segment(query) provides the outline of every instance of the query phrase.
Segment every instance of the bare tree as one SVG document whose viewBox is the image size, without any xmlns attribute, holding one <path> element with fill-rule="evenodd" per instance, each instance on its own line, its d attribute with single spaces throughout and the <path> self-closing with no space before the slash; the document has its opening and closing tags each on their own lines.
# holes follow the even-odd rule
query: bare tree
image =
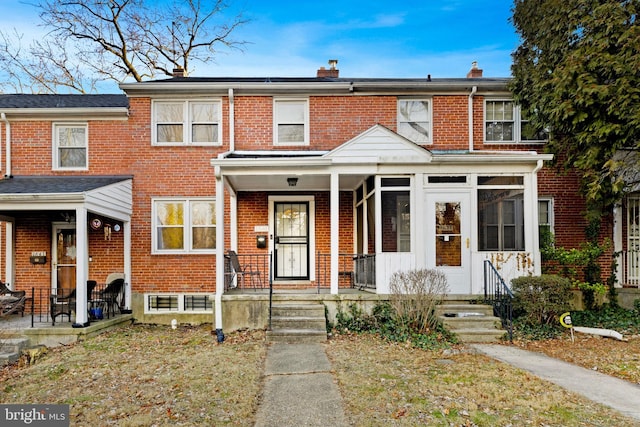
<svg viewBox="0 0 640 427">
<path fill-rule="evenodd" d="M 121 82 L 127 79 L 141 81 L 155 78 L 160 75 L 171 76 L 176 68 L 187 75 L 193 62 L 205 63 L 214 61 L 219 47 L 241 50 L 245 42 L 232 39 L 232 31 L 248 22 L 240 13 L 230 17 L 224 15 L 229 6 L 222 0 L 174 0 L 169 4 L 148 0 L 43 0 L 34 7 L 39 9 L 41 24 L 47 31 L 44 37 L 31 43 L 26 49 L 22 45 L 24 36 L 16 31 L 10 32 L 0 31 L 0 70 L 6 74 L 7 80 L 2 84 L 3 88 L 21 92 L 52 93 L 65 89 L 70 92 L 88 93 L 96 91 L 99 83 L 104 80 Z"/>
</svg>

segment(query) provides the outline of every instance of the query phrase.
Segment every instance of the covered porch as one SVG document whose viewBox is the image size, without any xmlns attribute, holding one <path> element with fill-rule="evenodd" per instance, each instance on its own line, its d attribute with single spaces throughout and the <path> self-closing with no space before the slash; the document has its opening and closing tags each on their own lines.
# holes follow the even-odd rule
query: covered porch
<svg viewBox="0 0 640 427">
<path fill-rule="evenodd" d="M 24 313 L 31 312 L 39 318 L 46 317 L 47 321 L 34 323 L 61 323 L 53 308 L 59 306 L 73 328 L 85 328 L 91 325 L 90 310 L 98 299 L 91 291 L 92 283 L 94 292 L 104 291 L 108 274 L 117 272 L 123 276 L 120 307 L 126 312 L 131 303 L 131 287 L 128 279 L 131 275 L 131 242 L 132 176 L 15 176 L 0 180 L 0 217 L 3 227 L 4 254 L 2 261 L 4 280 L 13 290 L 25 290 L 30 300 Z"/>
</svg>

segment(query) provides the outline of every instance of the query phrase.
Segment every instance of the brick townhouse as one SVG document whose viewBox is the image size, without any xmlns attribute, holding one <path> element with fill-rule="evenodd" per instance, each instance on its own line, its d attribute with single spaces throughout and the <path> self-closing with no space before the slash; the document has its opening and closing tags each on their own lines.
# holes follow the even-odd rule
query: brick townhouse
<svg viewBox="0 0 640 427">
<path fill-rule="evenodd" d="M 584 225 L 576 175 L 558 174 L 547 164 L 553 156 L 543 153 L 546 134 L 532 130 L 507 91 L 508 78 L 487 78 L 474 64 L 466 78 L 343 78 L 332 61 L 329 69 L 320 68 L 315 77 L 285 78 L 229 78 L 175 77 L 164 80 L 121 84 L 122 95 L 0 95 L 0 164 L 4 178 L 0 183 L 2 279 L 16 289 L 52 291 L 62 288 L 75 289 L 74 327 L 89 325 L 87 280 L 103 283 L 109 273 L 119 272 L 126 278 L 120 306 L 141 321 L 168 322 L 173 318 L 213 320 L 217 329 L 224 326 L 224 295 L 231 290 L 273 287 L 276 291 L 315 289 L 334 295 L 352 286 L 375 294 L 387 294 L 390 275 L 399 270 L 436 268 L 446 273 L 450 295 L 475 297 L 483 293 L 483 262 L 490 259 L 507 282 L 513 277 L 540 273 L 539 226 L 553 230 L 558 245 L 574 246 L 582 242 Z M 619 251 L 638 238 L 639 199 L 632 197 L 618 215 L 624 226 L 603 228 L 603 235 L 616 236 Z M 35 309 L 46 310 L 38 299 Z M 235 260 L 242 265 L 232 273 Z"/>
</svg>

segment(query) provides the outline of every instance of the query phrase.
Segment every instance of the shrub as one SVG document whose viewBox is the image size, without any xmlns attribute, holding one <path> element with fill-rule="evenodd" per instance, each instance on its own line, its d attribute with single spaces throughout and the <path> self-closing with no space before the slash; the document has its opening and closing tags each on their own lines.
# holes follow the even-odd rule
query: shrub
<svg viewBox="0 0 640 427">
<path fill-rule="evenodd" d="M 397 317 L 397 323 L 405 325 L 407 329 L 420 333 L 427 333 L 435 329 L 438 325 L 438 319 L 435 313 L 436 306 L 442 302 L 448 290 L 446 276 L 440 271 L 428 269 L 420 269 L 403 272 L 397 272 L 392 275 L 390 281 L 390 304 Z"/>
<path fill-rule="evenodd" d="M 537 276 L 524 276 L 512 280 L 512 288 L 515 297 L 514 302 L 514 311 L 520 314 L 521 320 L 524 324 L 535 325 L 544 325 L 551 324 L 557 321 L 559 315 L 569 309 L 572 296 L 570 291 L 571 287 L 571 281 L 567 278 L 556 275 L 547 275 Z"/>
</svg>

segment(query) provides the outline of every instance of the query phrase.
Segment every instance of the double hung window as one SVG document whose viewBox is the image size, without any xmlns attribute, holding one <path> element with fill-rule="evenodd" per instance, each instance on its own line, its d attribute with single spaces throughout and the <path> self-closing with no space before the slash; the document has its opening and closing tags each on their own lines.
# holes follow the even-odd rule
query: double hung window
<svg viewBox="0 0 640 427">
<path fill-rule="evenodd" d="M 430 100 L 426 99 L 398 99 L 398 133 L 408 139 L 418 144 L 426 144 L 431 143 L 431 115 Z"/>
<path fill-rule="evenodd" d="M 214 199 L 175 199 L 157 199 L 153 201 L 153 214 L 154 232 L 152 236 L 154 253 L 212 253 L 216 247 L 216 224 L 215 203 Z"/>
<path fill-rule="evenodd" d="M 535 127 L 524 117 L 520 108 L 511 100 L 502 100 L 486 99 L 485 104 L 485 143 L 545 143 L 548 139 L 548 133 L 543 129 L 539 129 Z"/>
<path fill-rule="evenodd" d="M 309 145 L 309 115 L 308 100 L 304 99 L 274 99 L 274 145 Z"/>
<path fill-rule="evenodd" d="M 54 169 L 59 170 L 86 170 L 88 167 L 88 128 L 87 124 L 73 124 L 59 123 L 53 125 L 53 144 L 54 148 L 53 153 L 53 161 Z"/>
<path fill-rule="evenodd" d="M 154 133 L 154 143 L 158 145 L 221 145 L 221 101 L 197 101 L 191 100 L 189 101 L 158 101 L 153 103 Z"/>
<path fill-rule="evenodd" d="M 478 178 L 478 231 L 479 251 L 521 251 L 525 250 L 524 231 L 524 197 L 523 176 L 487 176 Z"/>
</svg>

